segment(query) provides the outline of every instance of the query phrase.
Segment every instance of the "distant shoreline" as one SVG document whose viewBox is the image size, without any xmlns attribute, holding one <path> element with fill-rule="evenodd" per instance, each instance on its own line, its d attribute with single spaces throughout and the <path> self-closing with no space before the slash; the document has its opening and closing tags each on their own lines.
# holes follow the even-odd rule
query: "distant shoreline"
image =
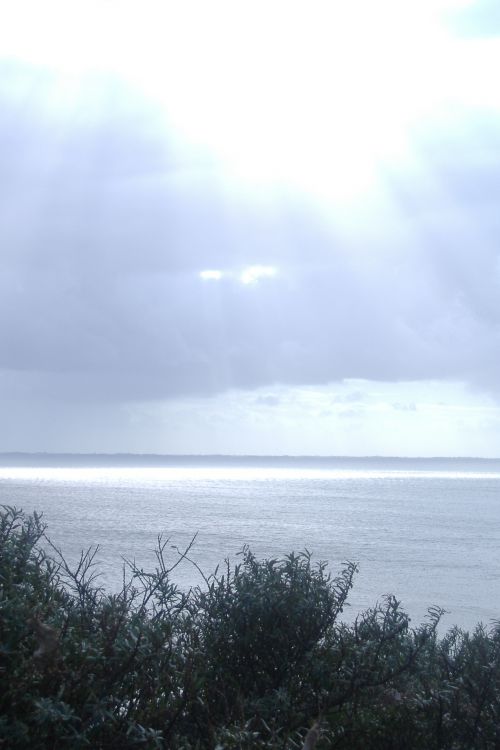
<svg viewBox="0 0 500 750">
<path fill-rule="evenodd" d="M 0 454 L 0 466 L 45 466 L 49 467 L 72 466 L 94 466 L 117 467 L 123 466 L 160 467 L 212 466 L 241 467 L 276 467 L 345 468 L 359 467 L 368 465 L 383 468 L 427 468 L 431 469 L 456 467 L 459 465 L 470 469 L 490 467 L 500 469 L 500 458 L 470 457 L 406 457 L 384 456 L 295 456 L 285 455 L 269 456 L 250 455 L 166 454 L 107 453 L 50 453 L 4 452 Z"/>
</svg>

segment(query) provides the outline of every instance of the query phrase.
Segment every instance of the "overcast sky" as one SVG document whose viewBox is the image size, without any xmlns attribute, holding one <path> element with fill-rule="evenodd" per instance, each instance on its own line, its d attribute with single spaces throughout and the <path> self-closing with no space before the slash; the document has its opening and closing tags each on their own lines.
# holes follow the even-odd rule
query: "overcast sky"
<svg viewBox="0 0 500 750">
<path fill-rule="evenodd" d="M 0 44 L 0 450 L 112 452 L 500 456 L 500 6 L 496 0 L 355 0 L 351 2 L 159 2 L 19 0 L 1 15 Z"/>
</svg>

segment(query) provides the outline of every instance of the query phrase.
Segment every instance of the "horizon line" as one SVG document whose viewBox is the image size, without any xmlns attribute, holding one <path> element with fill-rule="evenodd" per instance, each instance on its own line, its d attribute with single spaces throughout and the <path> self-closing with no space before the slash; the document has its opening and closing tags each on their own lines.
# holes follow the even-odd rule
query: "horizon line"
<svg viewBox="0 0 500 750">
<path fill-rule="evenodd" d="M 0 451 L 0 457 L 19 456 L 27 457 L 36 456 L 53 457 L 51 456 L 88 458 L 95 457 L 108 458 L 112 457 L 161 458 L 170 459 L 174 458 L 236 459 L 240 458 L 261 459 L 343 459 L 384 459 L 435 460 L 465 460 L 496 461 L 500 460 L 500 456 L 438 455 L 429 456 L 415 455 L 401 455 L 365 454 L 361 455 L 345 454 L 291 454 L 217 453 L 161 453 L 117 451 L 113 452 L 95 452 L 85 451 L 79 452 L 57 451 Z"/>
</svg>

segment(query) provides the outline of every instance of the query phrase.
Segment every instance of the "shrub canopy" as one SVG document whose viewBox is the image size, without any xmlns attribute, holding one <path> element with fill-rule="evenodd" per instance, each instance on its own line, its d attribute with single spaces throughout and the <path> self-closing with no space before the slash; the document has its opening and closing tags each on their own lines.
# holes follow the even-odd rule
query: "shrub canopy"
<svg viewBox="0 0 500 750">
<path fill-rule="evenodd" d="M 0 515 L 0 744 L 13 749 L 70 748 L 177 748 L 181 750 L 225 748 L 343 748 L 351 750 L 464 750 L 500 747 L 500 629 L 478 626 L 472 634 L 454 628 L 439 640 L 436 631 L 441 612 L 431 608 L 427 622 L 414 629 L 395 598 L 389 597 L 348 624 L 340 621 L 357 567 L 347 562 L 337 577 L 332 577 L 324 563 L 313 563 L 308 551 L 278 559 L 259 560 L 245 547 L 238 562 L 203 578 L 204 585 L 184 592 L 172 581 L 179 560 L 190 559 L 190 547 L 170 565 L 166 559 L 167 542 L 158 538 L 155 569 L 147 572 L 128 562 L 121 591 L 111 595 L 99 587 L 95 567 L 95 550 L 85 551 L 74 569 L 47 539 L 41 518 L 6 506 Z"/>
</svg>

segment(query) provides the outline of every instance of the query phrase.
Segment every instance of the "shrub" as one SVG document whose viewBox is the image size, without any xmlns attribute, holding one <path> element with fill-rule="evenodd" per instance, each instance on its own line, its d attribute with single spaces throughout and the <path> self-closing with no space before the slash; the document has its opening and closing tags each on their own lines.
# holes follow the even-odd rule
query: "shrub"
<svg viewBox="0 0 500 750">
<path fill-rule="evenodd" d="M 148 572 L 129 562 L 121 591 L 111 596 L 96 584 L 95 549 L 84 552 L 74 570 L 47 538 L 40 516 L 28 516 L 13 508 L 4 508 L 0 516 L 0 737 L 8 748 L 120 748 L 178 748 L 184 750 L 223 748 L 301 748 L 309 727 L 317 721 L 304 746 L 375 750 L 448 748 L 452 750 L 499 747 L 500 629 L 479 627 L 470 635 L 455 628 L 440 639 L 435 635 L 441 612 L 431 609 L 427 623 L 413 630 L 397 599 L 391 597 L 359 616 L 351 626 L 340 620 L 357 567 L 346 563 L 339 576 L 332 578 L 324 563 L 314 564 L 308 551 L 272 560 L 259 560 L 245 547 L 239 563 L 204 578 L 204 585 L 184 593 L 171 580 L 178 561 L 190 558 L 190 546 L 169 566 L 165 557 L 166 541 L 158 539 L 155 570 Z"/>
</svg>

